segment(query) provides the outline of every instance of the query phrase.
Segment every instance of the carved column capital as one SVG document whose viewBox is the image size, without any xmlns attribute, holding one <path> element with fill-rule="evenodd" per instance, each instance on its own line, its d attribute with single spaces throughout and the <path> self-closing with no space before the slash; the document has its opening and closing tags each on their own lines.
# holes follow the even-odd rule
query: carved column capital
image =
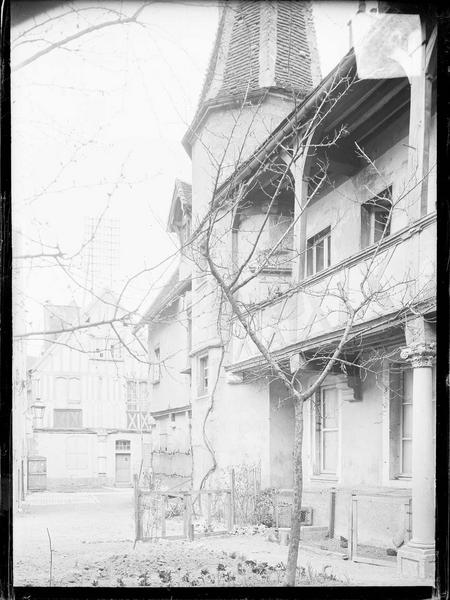
<svg viewBox="0 0 450 600">
<path fill-rule="evenodd" d="M 419 342 L 402 349 L 400 355 L 402 359 L 410 361 L 413 368 L 427 367 L 431 367 L 436 353 L 436 343 Z"/>
</svg>

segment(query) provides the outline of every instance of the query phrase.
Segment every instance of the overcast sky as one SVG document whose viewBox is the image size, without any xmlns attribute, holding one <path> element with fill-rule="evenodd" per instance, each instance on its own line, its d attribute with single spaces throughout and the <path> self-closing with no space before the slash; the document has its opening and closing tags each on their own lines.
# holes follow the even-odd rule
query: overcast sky
<svg viewBox="0 0 450 600">
<path fill-rule="evenodd" d="M 64 252 L 75 252 L 82 243 L 85 217 L 100 215 L 108 205 L 107 216 L 121 220 L 121 277 L 125 278 L 144 268 L 157 264 L 175 252 L 174 240 L 165 231 L 174 179 L 178 177 L 190 181 L 190 161 L 181 144 L 181 139 L 193 117 L 216 31 L 218 12 L 214 2 L 202 3 L 153 3 L 142 12 L 140 20 L 145 26 L 134 24 L 103 29 L 78 39 L 66 47 L 53 50 L 12 74 L 12 95 L 13 227 L 23 233 L 14 240 L 19 252 L 37 250 L 25 240 L 40 238 L 50 244 L 58 242 Z M 141 3 L 129 2 L 75 2 L 78 11 L 50 21 L 42 28 L 33 29 L 35 21 L 24 22 L 12 29 L 12 65 L 17 64 L 47 45 L 88 26 L 113 18 L 105 9 L 122 9 L 131 14 Z M 342 58 L 349 48 L 348 21 L 356 11 L 357 2 L 312 2 L 323 76 Z M 68 278 L 53 268 L 44 265 L 29 270 L 29 261 L 23 261 L 21 291 L 26 299 L 28 326 L 39 326 L 43 302 L 66 303 L 73 299 L 82 303 L 83 297 Z M 157 288 L 168 269 L 167 265 L 134 282 L 133 295 L 145 297 L 152 285 Z M 37 23 L 67 11 L 67 2 L 64 9 L 37 17 Z M 82 274 L 74 270 L 76 278 Z"/>
</svg>

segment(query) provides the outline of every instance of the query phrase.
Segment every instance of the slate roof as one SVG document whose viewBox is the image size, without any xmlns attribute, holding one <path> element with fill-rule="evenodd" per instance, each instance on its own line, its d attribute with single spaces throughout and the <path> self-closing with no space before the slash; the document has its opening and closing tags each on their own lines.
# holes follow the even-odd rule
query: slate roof
<svg viewBox="0 0 450 600">
<path fill-rule="evenodd" d="M 312 13 L 311 2 L 296 0 L 286 1 L 280 0 L 271 5 L 276 12 L 276 24 L 274 29 L 265 28 L 266 22 L 261 19 L 267 3 L 256 0 L 242 0 L 238 2 L 226 2 L 221 12 L 216 38 L 200 97 L 198 107 L 191 126 L 184 139 L 184 145 L 189 146 L 188 138 L 189 132 L 194 131 L 208 106 L 242 99 L 246 96 L 251 97 L 259 93 L 266 93 L 269 88 L 260 88 L 260 46 L 268 44 L 269 39 L 276 53 L 275 60 L 275 73 L 270 88 L 276 91 L 305 96 L 321 79 L 318 55 Z M 217 74 L 220 53 L 224 56 L 223 77 Z M 226 36 L 226 28 L 230 10 L 235 12 L 230 31 Z M 221 80 L 220 87 L 212 91 L 213 82 Z"/>
</svg>

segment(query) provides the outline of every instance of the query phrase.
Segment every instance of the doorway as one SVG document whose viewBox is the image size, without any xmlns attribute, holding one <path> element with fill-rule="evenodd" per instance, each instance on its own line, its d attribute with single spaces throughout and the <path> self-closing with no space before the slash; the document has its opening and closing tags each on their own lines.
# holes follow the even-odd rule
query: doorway
<svg viewBox="0 0 450 600">
<path fill-rule="evenodd" d="M 47 487 L 47 458 L 40 456 L 33 457 L 28 457 L 28 483 L 27 487 L 29 491 L 45 491 Z"/>
<path fill-rule="evenodd" d="M 131 483 L 131 462 L 129 453 L 116 453 L 116 458 L 115 481 L 116 485 L 127 485 Z"/>
</svg>

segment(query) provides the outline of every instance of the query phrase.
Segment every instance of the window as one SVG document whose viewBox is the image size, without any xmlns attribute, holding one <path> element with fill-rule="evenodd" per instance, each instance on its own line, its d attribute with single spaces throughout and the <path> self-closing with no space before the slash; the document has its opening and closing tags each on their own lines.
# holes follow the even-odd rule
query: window
<svg viewBox="0 0 450 600">
<path fill-rule="evenodd" d="M 410 478 L 412 474 L 412 461 L 413 389 L 413 370 L 401 363 L 390 365 L 389 378 L 389 475 L 390 479 Z M 435 373 L 433 368 L 432 410 L 435 418 Z M 435 443 L 435 435 L 432 442 Z"/>
<path fill-rule="evenodd" d="M 412 473 L 412 444 L 413 402 L 413 370 L 402 364 L 394 364 L 390 366 L 389 383 L 389 394 L 390 398 L 389 407 L 390 465 L 390 479 L 410 478 Z M 433 411 L 435 415 L 435 398 L 434 375 L 433 370 Z"/>
<path fill-rule="evenodd" d="M 289 191 L 285 190 L 283 195 L 274 200 L 270 216 L 268 221 L 269 231 L 269 249 L 276 247 L 276 252 L 292 252 L 293 248 L 293 228 L 292 226 L 294 218 L 294 195 L 292 190 Z"/>
<path fill-rule="evenodd" d="M 403 371 L 403 392 L 401 398 L 400 427 L 400 474 L 404 476 L 411 476 L 412 470 L 412 384 L 412 369 Z"/>
<path fill-rule="evenodd" d="M 129 380 L 127 383 L 127 428 L 135 430 L 146 430 L 150 429 L 150 425 L 148 417 L 149 407 L 148 386 L 148 382 L 144 380 L 139 381 L 133 380 Z"/>
<path fill-rule="evenodd" d="M 331 265 L 331 238 L 330 227 L 328 227 L 307 240 L 307 253 L 306 257 L 307 265 L 306 271 L 308 276 L 312 275 L 321 271 Z"/>
<path fill-rule="evenodd" d="M 190 352 L 192 348 L 192 312 L 191 308 L 187 308 L 187 348 L 188 352 Z"/>
<path fill-rule="evenodd" d="M 412 369 L 408 368 L 401 364 L 393 364 L 390 369 L 389 378 L 389 425 L 390 447 L 390 478 L 395 479 L 404 477 L 411 478 L 412 456 L 411 458 L 412 446 Z"/>
<path fill-rule="evenodd" d="M 390 227 L 392 203 L 392 187 L 388 187 L 373 198 L 361 206 L 361 244 L 363 248 L 379 242 L 386 237 L 390 235 Z"/>
<path fill-rule="evenodd" d="M 198 395 L 204 395 L 208 393 L 208 356 L 203 356 L 199 358 L 199 363 L 198 386 Z"/>
<path fill-rule="evenodd" d="M 81 400 L 81 394 L 80 381 L 77 377 L 73 377 L 67 380 L 68 388 L 69 392 L 68 393 L 68 404 L 80 404 Z"/>
<path fill-rule="evenodd" d="M 161 358 L 160 349 L 161 348 L 157 347 L 154 350 L 154 363 L 152 367 L 153 376 L 152 378 L 153 384 L 155 384 L 159 383 L 161 376 Z"/>
<path fill-rule="evenodd" d="M 108 337 L 105 338 L 92 336 L 92 343 L 91 350 L 93 354 L 92 359 L 112 360 L 116 361 L 123 359 L 122 350 L 122 345 L 119 340 Z"/>
<path fill-rule="evenodd" d="M 138 395 L 139 405 L 141 410 L 145 410 L 149 408 L 148 405 L 148 385 L 147 381 L 139 381 L 138 384 Z"/>
<path fill-rule="evenodd" d="M 129 440 L 116 440 L 115 445 L 116 452 L 130 452 L 131 448 L 131 444 Z"/>
<path fill-rule="evenodd" d="M 61 404 L 81 404 L 81 388 L 80 379 L 76 377 L 56 377 L 55 384 L 55 393 L 57 401 Z"/>
<path fill-rule="evenodd" d="M 114 360 L 121 360 L 122 358 L 122 347 L 120 343 L 111 343 L 110 345 L 110 349 L 111 359 Z"/>
<path fill-rule="evenodd" d="M 40 379 L 33 379 L 32 382 L 32 396 L 33 402 L 36 398 L 40 398 L 41 397 L 40 390 Z"/>
<path fill-rule="evenodd" d="M 75 428 L 82 428 L 82 411 L 78 409 L 54 409 L 54 419 L 53 426 L 56 428 L 70 429 Z"/>
<path fill-rule="evenodd" d="M 66 467 L 69 469 L 86 469 L 88 466 L 88 451 L 86 441 L 82 436 L 71 436 L 66 439 Z"/>
<path fill-rule="evenodd" d="M 55 382 L 55 394 L 57 401 L 64 403 L 66 402 L 67 398 L 67 390 L 66 379 L 63 377 L 56 377 Z"/>
<path fill-rule="evenodd" d="M 107 342 L 104 338 L 93 338 L 93 346 L 94 358 L 106 358 L 106 354 Z"/>
<path fill-rule="evenodd" d="M 127 381 L 127 411 L 136 411 L 138 407 L 137 404 L 137 381 Z"/>
<path fill-rule="evenodd" d="M 318 390 L 314 403 L 315 421 L 315 431 L 314 440 L 315 444 L 314 453 L 314 474 L 327 474 L 336 475 L 338 463 L 339 418 L 337 389 L 333 388 L 323 387 Z"/>
</svg>

